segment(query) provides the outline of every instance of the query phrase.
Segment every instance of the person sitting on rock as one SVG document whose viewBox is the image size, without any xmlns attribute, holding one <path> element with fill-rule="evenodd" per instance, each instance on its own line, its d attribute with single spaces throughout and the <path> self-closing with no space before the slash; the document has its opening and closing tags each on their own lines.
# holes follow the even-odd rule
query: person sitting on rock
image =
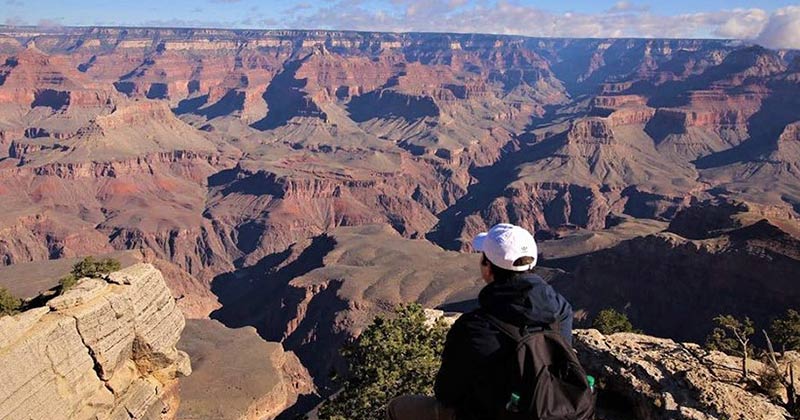
<svg viewBox="0 0 800 420">
<path fill-rule="evenodd" d="M 473 248 L 482 254 L 480 265 L 481 277 L 487 283 L 478 296 L 479 308 L 460 316 L 447 335 L 440 368 L 435 381 L 435 397 L 408 395 L 395 398 L 387 406 L 387 420 L 493 420 L 509 398 L 508 353 L 513 354 L 515 342 L 504 335 L 490 317 L 518 327 L 558 325 L 564 340 L 571 345 L 573 312 L 569 303 L 540 277 L 532 272 L 537 260 L 537 245 L 532 235 L 526 229 L 510 224 L 499 224 L 473 239 Z"/>
</svg>

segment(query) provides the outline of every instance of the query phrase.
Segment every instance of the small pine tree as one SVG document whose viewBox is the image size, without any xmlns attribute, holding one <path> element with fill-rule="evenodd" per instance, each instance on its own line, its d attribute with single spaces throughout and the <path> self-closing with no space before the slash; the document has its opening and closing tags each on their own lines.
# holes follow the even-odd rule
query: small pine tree
<svg viewBox="0 0 800 420">
<path fill-rule="evenodd" d="M 384 408 L 393 397 L 405 394 L 432 394 L 434 379 L 440 365 L 440 356 L 443 349 L 447 328 L 445 324 L 440 322 L 431 327 L 426 324 L 426 318 L 422 307 L 415 303 L 397 308 L 393 318 L 378 317 L 365 330 L 354 344 L 346 347 L 342 352 L 350 367 L 350 375 L 340 393 L 321 407 L 319 413 L 321 419 L 370 420 L 383 417 Z"/>
<path fill-rule="evenodd" d="M 606 335 L 622 332 L 635 332 L 633 325 L 625 314 L 617 311 L 611 307 L 600 311 L 592 323 L 592 327 L 598 330 L 602 333 Z"/>
<path fill-rule="evenodd" d="M 104 258 L 97 264 L 96 268 L 98 273 L 105 274 L 120 270 L 121 266 L 120 262 L 112 258 Z"/>
<path fill-rule="evenodd" d="M 60 294 L 64 293 L 75 286 L 77 284 L 78 278 L 72 274 L 63 277 L 59 280 L 60 290 Z"/>
<path fill-rule="evenodd" d="M 782 355 L 788 350 L 800 350 L 800 312 L 791 309 L 786 312 L 785 318 L 776 319 L 771 323 L 770 332 L 770 336 L 774 338 L 777 343 L 781 345 Z"/>
<path fill-rule="evenodd" d="M 705 343 L 705 347 L 710 350 L 719 351 L 732 356 L 741 356 L 742 354 L 739 344 L 736 339 L 728 335 L 727 331 L 724 329 L 716 326 L 707 337 Z"/>
<path fill-rule="evenodd" d="M 6 288 L 0 287 L 0 316 L 11 315 L 17 312 L 21 305 L 21 300 L 12 295 Z"/>
<path fill-rule="evenodd" d="M 96 277 L 116 271 L 121 268 L 120 262 L 111 258 L 105 258 L 97 261 L 93 256 L 88 256 L 81 261 L 75 264 L 72 269 L 71 275 L 77 279 L 85 277 Z"/>
<path fill-rule="evenodd" d="M 742 322 L 731 315 L 719 315 L 713 319 L 716 326 L 706 340 L 706 347 L 710 349 L 719 351 L 742 358 L 742 380 L 747 380 L 749 375 L 747 364 L 748 355 L 754 352 L 750 342 L 750 338 L 755 331 L 753 322 L 746 316 Z"/>
</svg>

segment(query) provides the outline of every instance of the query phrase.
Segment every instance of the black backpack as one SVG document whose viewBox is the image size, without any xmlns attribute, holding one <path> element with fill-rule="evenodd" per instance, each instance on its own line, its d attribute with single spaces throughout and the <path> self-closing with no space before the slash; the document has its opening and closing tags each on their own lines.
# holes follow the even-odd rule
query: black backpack
<svg viewBox="0 0 800 420">
<path fill-rule="evenodd" d="M 573 349 L 560 334 L 558 323 L 551 325 L 546 328 L 524 329 L 502 321 L 493 316 L 487 314 L 489 321 L 516 342 L 516 351 L 508 356 L 517 358 L 516 363 L 509 363 L 516 369 L 510 373 L 512 394 L 507 396 L 508 400 L 502 403 L 496 420 L 586 420 L 594 418 L 595 398 L 587 380 L 585 371 L 581 366 Z"/>
</svg>

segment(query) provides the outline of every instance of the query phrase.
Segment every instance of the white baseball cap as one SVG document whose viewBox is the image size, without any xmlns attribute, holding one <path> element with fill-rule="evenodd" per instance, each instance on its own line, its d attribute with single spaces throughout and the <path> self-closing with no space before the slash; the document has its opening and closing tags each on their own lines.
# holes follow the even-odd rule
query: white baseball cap
<svg viewBox="0 0 800 420">
<path fill-rule="evenodd" d="M 538 249 L 534 238 L 528 230 L 515 225 L 503 223 L 494 226 L 487 232 L 478 234 L 473 240 L 473 248 L 478 252 L 483 252 L 491 263 L 503 269 L 520 272 L 527 271 L 535 266 L 538 258 Z M 515 267 L 514 262 L 520 258 L 526 256 L 534 258 L 532 263 Z"/>
</svg>

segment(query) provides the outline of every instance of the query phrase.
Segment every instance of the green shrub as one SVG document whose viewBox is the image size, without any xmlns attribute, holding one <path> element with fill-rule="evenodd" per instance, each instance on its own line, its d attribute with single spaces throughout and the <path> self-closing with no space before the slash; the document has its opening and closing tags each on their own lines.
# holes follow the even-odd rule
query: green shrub
<svg viewBox="0 0 800 420">
<path fill-rule="evenodd" d="M 106 258 L 98 260 L 91 256 L 89 256 L 74 265 L 70 274 L 77 279 L 75 280 L 85 277 L 97 277 L 119 270 L 121 266 L 120 262 L 111 258 Z"/>
<path fill-rule="evenodd" d="M 622 332 L 637 332 L 628 318 L 624 313 L 619 312 L 612 308 L 608 308 L 600 311 L 591 326 L 606 335 Z"/>
<path fill-rule="evenodd" d="M 411 304 L 396 309 L 394 317 L 390 318 L 378 316 L 364 331 L 354 344 L 345 347 L 342 352 L 350 367 L 350 374 L 339 394 L 321 407 L 319 412 L 321 419 L 371 420 L 381 418 L 388 402 L 396 396 L 407 394 L 432 394 L 435 377 L 440 365 L 440 358 L 448 328 L 442 321 L 432 326 L 426 325 L 426 318 L 422 306 Z"/>
<path fill-rule="evenodd" d="M 783 353 L 788 350 L 800 350 L 800 312 L 791 309 L 786 312 L 786 316 L 781 319 L 777 319 L 772 322 L 770 329 L 770 336 L 774 338 L 777 343 L 781 345 L 782 354 Z"/>
<path fill-rule="evenodd" d="M 72 288 L 77 284 L 78 278 L 72 274 L 63 277 L 59 280 L 60 290 L 61 295 Z"/>
<path fill-rule="evenodd" d="M 0 287 L 0 316 L 9 315 L 16 313 L 19 309 L 21 305 L 21 300 L 12 295 L 6 288 Z"/>
<path fill-rule="evenodd" d="M 723 316 L 721 315 L 714 318 L 715 327 L 707 338 L 705 346 L 710 350 L 716 350 L 734 356 L 742 357 L 745 353 L 750 354 L 754 354 L 754 348 L 750 345 L 749 340 L 754 333 L 755 329 L 752 321 L 747 317 L 743 320 L 739 320 L 730 315 Z M 743 342 L 748 343 L 743 348 Z"/>
<path fill-rule="evenodd" d="M 717 350 L 731 355 L 740 357 L 742 366 L 742 379 L 747 381 L 749 374 L 747 360 L 749 356 L 754 354 L 754 349 L 750 342 L 751 338 L 755 331 L 753 322 L 746 316 L 742 321 L 731 315 L 719 315 L 713 319 L 716 325 L 706 340 L 706 347 L 711 350 Z"/>
</svg>

